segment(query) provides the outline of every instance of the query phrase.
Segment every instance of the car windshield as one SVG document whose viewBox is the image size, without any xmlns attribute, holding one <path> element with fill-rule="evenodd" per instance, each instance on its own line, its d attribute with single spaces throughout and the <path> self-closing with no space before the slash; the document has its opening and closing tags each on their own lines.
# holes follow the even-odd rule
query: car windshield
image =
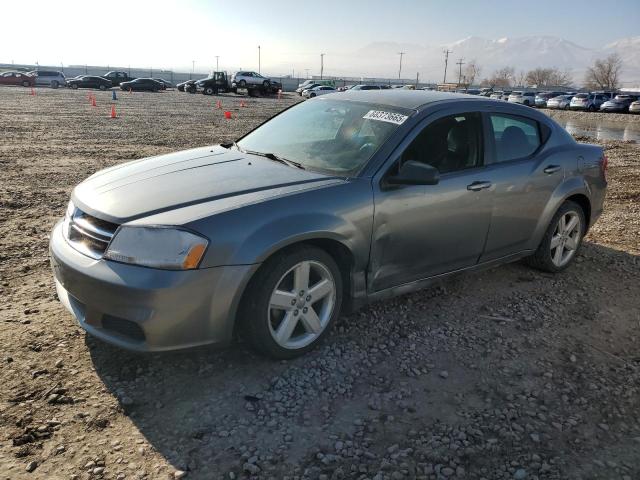
<svg viewBox="0 0 640 480">
<path fill-rule="evenodd" d="M 240 140 L 237 145 L 245 151 L 273 154 L 278 157 L 295 162 L 304 168 L 337 175 L 350 176 L 360 170 L 378 149 L 413 111 L 382 105 L 328 99 L 322 98 L 297 105 L 270 120 Z"/>
</svg>

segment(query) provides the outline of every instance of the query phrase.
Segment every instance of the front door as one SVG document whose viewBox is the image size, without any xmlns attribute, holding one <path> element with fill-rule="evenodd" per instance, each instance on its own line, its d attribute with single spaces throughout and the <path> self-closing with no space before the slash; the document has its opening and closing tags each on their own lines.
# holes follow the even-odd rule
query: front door
<svg viewBox="0 0 640 480">
<path fill-rule="evenodd" d="M 482 253 L 490 223 L 494 186 L 485 178 L 483 165 L 484 147 L 482 116 L 478 113 L 460 113 L 440 116 L 415 129 L 413 137 L 404 142 L 396 158 L 374 183 L 375 214 L 368 282 L 372 292 L 475 265 Z M 401 163 L 408 160 L 414 160 L 428 164 L 438 169 L 441 175 L 438 185 L 385 186 L 384 177 L 395 173 Z"/>
</svg>

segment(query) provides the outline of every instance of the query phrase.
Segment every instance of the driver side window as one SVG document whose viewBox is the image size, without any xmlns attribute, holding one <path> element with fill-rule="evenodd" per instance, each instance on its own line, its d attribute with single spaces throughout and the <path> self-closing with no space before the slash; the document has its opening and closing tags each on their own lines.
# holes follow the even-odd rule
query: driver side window
<svg viewBox="0 0 640 480">
<path fill-rule="evenodd" d="M 401 159 L 402 163 L 412 160 L 433 166 L 442 174 L 463 170 L 480 166 L 482 162 L 482 121 L 480 113 L 465 113 L 444 117 L 431 123 L 425 127 L 404 152 Z"/>
</svg>

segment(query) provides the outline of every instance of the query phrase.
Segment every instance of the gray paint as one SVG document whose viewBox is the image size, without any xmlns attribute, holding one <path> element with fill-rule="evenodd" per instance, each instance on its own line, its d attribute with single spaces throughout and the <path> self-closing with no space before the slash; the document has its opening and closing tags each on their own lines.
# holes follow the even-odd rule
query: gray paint
<svg viewBox="0 0 640 480">
<path fill-rule="evenodd" d="M 56 227 L 51 242 L 51 255 L 59 285 L 86 306 L 89 317 L 74 313 L 86 330 L 121 346 L 144 350 L 179 348 L 196 344 L 229 341 L 238 305 L 246 284 L 262 262 L 277 251 L 295 243 L 320 239 L 339 243 L 351 252 L 351 303 L 355 305 L 424 287 L 434 279 L 518 259 L 534 251 L 556 210 L 569 195 L 584 195 L 591 203 L 591 225 L 601 213 L 606 185 L 599 166 L 601 147 L 578 144 L 550 118 L 530 108 L 482 98 L 435 92 L 389 91 L 339 93 L 345 101 L 376 102 L 415 111 L 355 178 L 340 178 L 288 167 L 267 159 L 217 147 L 206 147 L 129 163 L 97 173 L 74 189 L 73 201 L 86 212 L 112 222 L 142 225 L 177 225 L 204 234 L 211 242 L 199 270 L 184 272 L 169 272 L 86 258 L 67 244 Z M 438 185 L 386 189 L 381 186 L 383 175 L 422 128 L 441 116 L 470 111 L 510 113 L 536 119 L 551 129 L 548 140 L 532 157 L 443 175 Z M 101 331 L 98 318 L 103 312 L 140 322 L 148 336 L 143 346 Z M 491 181 L 491 188 L 476 192 L 465 187 L 475 181 Z M 492 144 L 485 141 L 485 163 L 494 155 Z M 542 172 L 549 164 L 561 167 L 554 175 Z"/>
</svg>

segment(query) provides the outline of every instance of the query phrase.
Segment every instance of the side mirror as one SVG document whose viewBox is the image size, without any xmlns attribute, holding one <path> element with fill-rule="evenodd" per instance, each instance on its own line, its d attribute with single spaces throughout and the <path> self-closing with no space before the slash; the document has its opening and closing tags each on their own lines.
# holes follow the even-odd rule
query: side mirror
<svg viewBox="0 0 640 480">
<path fill-rule="evenodd" d="M 410 160 L 403 163 L 397 175 L 388 177 L 385 182 L 390 185 L 434 185 L 439 183 L 439 171 L 434 167 L 430 165 L 412 160 Z"/>
</svg>

